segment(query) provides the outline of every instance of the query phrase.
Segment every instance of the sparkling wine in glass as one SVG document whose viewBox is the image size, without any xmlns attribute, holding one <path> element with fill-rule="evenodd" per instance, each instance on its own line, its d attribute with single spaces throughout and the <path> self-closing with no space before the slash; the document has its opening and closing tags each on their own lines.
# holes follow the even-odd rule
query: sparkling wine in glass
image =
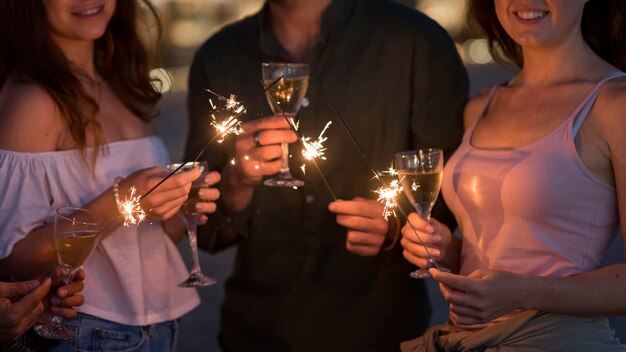
<svg viewBox="0 0 626 352">
<path fill-rule="evenodd" d="M 294 118 L 300 108 L 308 88 L 309 74 L 309 64 L 281 63 L 262 63 L 262 76 L 264 83 L 268 86 L 277 79 L 281 77 L 284 77 L 266 92 L 266 96 L 269 104 L 274 114 L 281 114 L 281 110 L 295 127 Z M 281 143 L 282 153 L 281 159 L 282 163 L 281 168 L 277 176 L 265 180 L 264 184 L 268 186 L 291 187 L 300 187 L 304 185 L 303 181 L 293 177 L 289 168 L 289 149 L 287 143 Z"/>
<path fill-rule="evenodd" d="M 172 171 L 178 169 L 177 173 L 190 171 L 197 166 L 202 174 L 199 178 L 193 181 L 188 198 L 181 208 L 182 212 L 181 218 L 185 224 L 190 247 L 191 248 L 193 264 L 190 272 L 190 276 L 184 281 L 177 285 L 181 287 L 196 287 L 212 285 L 216 283 L 215 279 L 204 275 L 201 270 L 199 262 L 197 240 L 197 234 L 198 218 L 201 214 L 196 211 L 196 205 L 200 200 L 197 192 L 202 188 L 209 187 L 205 181 L 205 177 L 208 172 L 208 164 L 206 161 L 188 162 L 179 169 L 180 163 L 167 164 L 167 168 Z"/>
<path fill-rule="evenodd" d="M 78 270 L 84 263 L 93 251 L 97 244 L 103 227 L 103 218 L 88 210 L 80 208 L 70 207 L 62 207 L 57 209 L 54 224 L 54 241 L 56 249 L 58 261 L 61 267 L 63 278 L 63 283 L 67 285 L 71 281 Z M 34 329 L 36 333 L 45 338 L 67 340 L 71 339 L 75 337 L 75 333 L 71 330 L 63 326 L 63 317 L 55 315 L 51 321 L 45 324 L 41 324 L 35 325 Z"/>
<path fill-rule="evenodd" d="M 430 221 L 431 212 L 439 193 L 442 181 L 443 171 L 443 150 L 434 148 L 423 149 L 401 152 L 394 154 L 394 162 L 398 172 L 398 177 L 404 193 L 419 215 L 427 221 Z M 448 272 L 448 270 L 435 263 L 434 258 L 429 258 L 427 266 L 415 271 L 409 274 L 413 278 L 429 278 L 428 268 L 434 267 Z"/>
</svg>

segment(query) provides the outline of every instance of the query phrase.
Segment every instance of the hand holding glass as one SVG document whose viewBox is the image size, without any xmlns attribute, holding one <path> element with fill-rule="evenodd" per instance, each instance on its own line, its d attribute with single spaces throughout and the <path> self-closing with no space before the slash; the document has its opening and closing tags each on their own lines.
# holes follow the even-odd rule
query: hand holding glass
<svg viewBox="0 0 626 352">
<path fill-rule="evenodd" d="M 205 177 L 208 172 L 208 165 L 206 161 L 200 162 L 190 162 L 181 167 L 176 173 L 180 173 L 190 171 L 195 167 L 199 168 L 201 172 L 201 176 L 193 182 L 191 188 L 188 199 L 186 200 L 181 209 L 183 214 L 181 217 L 186 227 L 189 243 L 192 253 L 193 265 L 190 271 L 190 276 L 184 281 L 177 285 L 181 287 L 191 287 L 208 286 L 217 283 L 215 279 L 204 275 L 200 269 L 197 244 L 197 230 L 199 213 L 195 209 L 196 205 L 200 200 L 198 194 L 199 189 L 210 186 L 205 181 Z M 180 167 L 181 163 L 167 164 L 167 168 L 172 171 Z"/>
<path fill-rule="evenodd" d="M 398 177 L 402 186 L 404 193 L 419 215 L 426 221 L 430 221 L 431 212 L 439 193 L 442 181 L 443 171 L 443 150 L 434 148 L 414 150 L 396 153 L 394 156 L 394 162 L 398 172 Z M 429 256 L 427 266 L 409 274 L 413 278 L 429 278 L 428 268 L 434 267 L 448 272 L 448 270 L 437 265 L 432 257 Z"/>
<path fill-rule="evenodd" d="M 309 64 L 280 63 L 262 63 L 262 78 L 264 83 L 269 86 L 274 81 L 282 76 L 283 78 L 273 86 L 265 93 L 269 104 L 274 114 L 281 114 L 281 110 L 294 126 L 295 124 L 294 118 L 300 108 L 308 87 L 309 73 Z M 281 169 L 276 177 L 265 180 L 264 184 L 268 186 L 297 187 L 304 186 L 304 182 L 293 177 L 289 168 L 289 149 L 287 143 L 281 143 L 282 155 L 281 159 L 282 163 Z"/>
<path fill-rule="evenodd" d="M 92 253 L 98 242 L 103 226 L 103 219 L 94 213 L 85 209 L 70 207 L 62 207 L 57 209 L 54 224 L 54 240 L 58 259 L 63 275 L 63 282 L 66 286 L 71 281 L 78 270 Z M 62 325 L 63 318 L 56 314 L 48 324 L 35 325 L 34 330 L 40 335 L 46 338 L 68 340 L 75 337 L 75 333 Z"/>
</svg>

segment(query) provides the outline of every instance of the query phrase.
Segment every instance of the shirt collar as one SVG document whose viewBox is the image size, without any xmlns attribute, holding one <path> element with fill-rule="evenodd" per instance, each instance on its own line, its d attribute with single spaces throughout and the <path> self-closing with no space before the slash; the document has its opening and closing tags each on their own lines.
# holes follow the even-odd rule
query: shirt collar
<svg viewBox="0 0 626 352">
<path fill-rule="evenodd" d="M 324 11 L 322 15 L 320 34 L 320 40 L 322 45 L 327 41 L 329 37 L 334 31 L 343 27 L 349 18 L 353 6 L 357 0 L 333 0 Z M 285 61 L 289 61 L 289 55 L 281 45 L 273 32 L 268 18 L 269 12 L 269 6 L 267 0 L 258 15 L 258 22 L 260 30 L 260 34 L 259 43 L 262 50 L 271 56 L 279 58 Z"/>
</svg>

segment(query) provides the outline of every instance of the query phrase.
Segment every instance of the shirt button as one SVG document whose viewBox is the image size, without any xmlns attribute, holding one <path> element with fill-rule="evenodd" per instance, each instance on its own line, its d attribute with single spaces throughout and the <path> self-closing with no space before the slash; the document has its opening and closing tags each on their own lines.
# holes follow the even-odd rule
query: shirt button
<svg viewBox="0 0 626 352">
<path fill-rule="evenodd" d="M 314 197 L 314 196 L 309 194 L 305 196 L 305 201 L 308 205 L 309 204 L 313 203 L 315 198 Z"/>
<path fill-rule="evenodd" d="M 304 97 L 302 101 L 302 107 L 306 107 L 305 108 L 309 106 L 310 102 L 307 97 Z"/>
</svg>

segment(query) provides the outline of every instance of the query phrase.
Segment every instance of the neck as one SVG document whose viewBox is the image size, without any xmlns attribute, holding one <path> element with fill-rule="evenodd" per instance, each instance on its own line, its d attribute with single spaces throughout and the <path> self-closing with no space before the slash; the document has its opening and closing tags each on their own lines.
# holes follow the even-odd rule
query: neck
<svg viewBox="0 0 626 352">
<path fill-rule="evenodd" d="M 576 81 L 596 80 L 604 76 L 606 72 L 612 70 L 611 65 L 606 62 L 594 53 L 581 37 L 570 44 L 557 47 L 545 48 L 523 48 L 524 61 L 524 65 L 517 78 L 515 83 L 531 86 L 545 86 Z"/>
<path fill-rule="evenodd" d="M 315 46 L 320 41 L 321 20 L 323 12 L 332 0 L 269 0 L 269 14 L 272 28 L 279 42 L 286 50 L 294 62 L 305 62 L 312 52 Z"/>
</svg>

